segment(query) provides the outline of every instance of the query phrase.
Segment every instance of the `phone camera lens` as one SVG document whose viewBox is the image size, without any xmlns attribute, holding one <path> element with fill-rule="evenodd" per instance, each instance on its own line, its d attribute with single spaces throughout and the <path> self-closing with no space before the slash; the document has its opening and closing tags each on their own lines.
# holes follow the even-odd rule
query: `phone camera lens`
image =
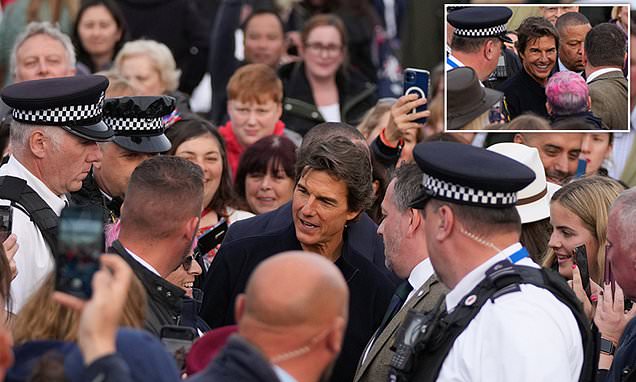
<svg viewBox="0 0 636 382">
<path fill-rule="evenodd" d="M 413 82 L 415 79 L 415 74 L 411 72 L 407 72 L 406 78 L 408 82 Z"/>
</svg>

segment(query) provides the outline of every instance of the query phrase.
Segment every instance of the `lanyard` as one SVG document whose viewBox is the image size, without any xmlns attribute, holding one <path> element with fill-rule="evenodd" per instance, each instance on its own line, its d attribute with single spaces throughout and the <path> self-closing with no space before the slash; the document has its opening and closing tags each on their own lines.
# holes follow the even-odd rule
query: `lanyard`
<svg viewBox="0 0 636 382">
<path fill-rule="evenodd" d="M 512 263 L 514 264 L 521 260 L 521 259 L 525 258 L 529 256 L 529 254 L 526 248 L 522 247 L 522 248 L 509 256 L 508 255 L 508 260 Z"/>
<path fill-rule="evenodd" d="M 447 57 L 446 60 L 447 65 L 451 67 L 452 68 L 456 68 L 460 66 L 449 57 Z"/>
</svg>

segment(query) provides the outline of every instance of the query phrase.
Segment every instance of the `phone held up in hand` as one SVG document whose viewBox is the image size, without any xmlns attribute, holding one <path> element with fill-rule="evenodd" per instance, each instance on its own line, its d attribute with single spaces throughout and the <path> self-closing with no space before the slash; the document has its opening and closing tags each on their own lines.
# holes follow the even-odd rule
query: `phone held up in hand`
<svg viewBox="0 0 636 382">
<path fill-rule="evenodd" d="M 0 244 L 6 240 L 12 231 L 12 226 L 13 212 L 11 206 L 7 205 L 8 206 L 0 206 Z"/>
<path fill-rule="evenodd" d="M 584 291 L 589 298 L 591 295 L 590 277 L 589 273 L 587 253 L 585 245 L 584 244 L 577 247 L 573 250 L 573 259 L 579 270 Z"/>
<path fill-rule="evenodd" d="M 428 101 L 430 81 L 430 75 L 429 71 L 420 69 L 411 68 L 407 68 L 404 70 L 403 93 L 405 95 L 416 93 L 419 98 L 425 97 Z M 415 113 L 427 110 L 427 103 L 412 110 L 411 113 Z M 426 118 L 422 118 L 415 121 L 422 124 L 426 122 Z"/>
<path fill-rule="evenodd" d="M 93 276 L 99 269 L 99 256 L 105 251 L 104 226 L 102 209 L 95 207 L 66 207 L 62 212 L 58 225 L 58 239 L 56 255 L 56 276 L 55 289 L 82 299 L 89 299 L 93 293 L 91 285 Z"/>
</svg>

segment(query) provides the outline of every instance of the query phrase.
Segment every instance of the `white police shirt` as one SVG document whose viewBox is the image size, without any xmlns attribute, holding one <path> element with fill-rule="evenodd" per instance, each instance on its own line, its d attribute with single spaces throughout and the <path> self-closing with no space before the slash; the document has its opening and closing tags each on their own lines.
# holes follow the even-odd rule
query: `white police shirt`
<svg viewBox="0 0 636 382">
<path fill-rule="evenodd" d="M 19 247 L 14 259 L 16 263 L 18 274 L 11 284 L 12 307 L 11 311 L 17 314 L 33 292 L 39 288 L 44 280 L 54 269 L 54 262 L 52 253 L 40 231 L 27 214 L 18 208 L 12 208 L 13 218 L 12 233 L 16 234 Z M 20 163 L 15 157 L 11 156 L 8 162 L 0 168 L 0 176 L 8 175 L 26 180 L 27 184 L 47 203 L 58 217 L 68 201 L 64 195 L 60 197 L 54 194 L 47 186 Z M 11 202 L 6 200 L 0 200 L 0 204 L 7 205 Z"/>
<path fill-rule="evenodd" d="M 532 285 L 525 284 L 520 286 L 521 291 L 507 294 L 485 304 L 463 333 L 458 337 L 443 364 L 437 381 L 455 381 L 522 382 L 557 381 L 561 382 L 578 381 L 583 361 L 582 339 L 575 319 L 568 307 L 561 303 L 548 291 Z M 484 278 L 486 270 L 496 263 L 506 258 L 521 248 L 520 244 L 516 243 L 496 255 L 464 277 L 446 297 L 446 304 L 449 311 L 453 310 L 465 295 L 469 292 Z M 516 264 L 540 268 L 533 261 L 526 257 Z"/>
</svg>

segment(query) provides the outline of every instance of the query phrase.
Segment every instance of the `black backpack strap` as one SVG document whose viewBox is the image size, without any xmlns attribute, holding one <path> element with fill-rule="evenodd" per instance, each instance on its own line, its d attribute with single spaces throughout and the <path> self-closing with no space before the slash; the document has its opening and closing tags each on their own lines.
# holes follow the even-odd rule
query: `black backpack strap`
<svg viewBox="0 0 636 382">
<path fill-rule="evenodd" d="M 53 252 L 55 251 L 57 243 L 57 227 L 59 218 L 46 202 L 32 189 L 27 184 L 26 180 L 11 176 L 0 176 L 0 199 L 4 199 L 12 201 L 11 205 L 21 209 L 27 214 L 40 231 L 43 237 Z"/>
<path fill-rule="evenodd" d="M 562 303 L 568 307 L 576 320 L 581 335 L 584 354 L 584 358 L 579 381 L 584 382 L 593 381 L 598 360 L 598 344 L 590 329 L 590 323 L 583 311 L 581 303 L 562 277 L 550 270 L 518 265 L 514 265 L 506 259 L 497 263 L 487 270 L 485 278 L 458 303 L 456 307 L 450 314 L 444 315 L 438 321 L 429 325 L 436 333 L 417 346 L 416 363 L 420 365 L 412 377 L 406 379 L 414 381 L 435 381 L 448 354 L 457 338 L 468 326 L 471 321 L 479 312 L 488 300 L 494 300 L 506 294 L 520 291 L 520 284 L 529 284 L 547 290 L 552 294 Z"/>
</svg>

